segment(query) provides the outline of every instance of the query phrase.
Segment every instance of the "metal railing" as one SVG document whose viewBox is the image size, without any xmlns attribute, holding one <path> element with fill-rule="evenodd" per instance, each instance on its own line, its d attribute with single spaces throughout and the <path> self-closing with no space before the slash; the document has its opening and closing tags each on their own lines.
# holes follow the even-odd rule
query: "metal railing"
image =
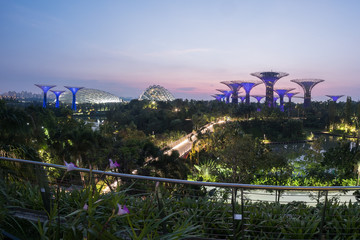
<svg viewBox="0 0 360 240">
<path fill-rule="evenodd" d="M 163 198 L 164 204 L 170 207 L 179 206 L 179 210 L 191 214 L 193 223 L 200 226 L 200 239 L 330 239 L 334 238 L 343 239 L 360 239 L 360 206 L 357 202 L 359 197 L 355 191 L 360 190 L 360 186 L 338 186 L 316 187 L 260 185 L 229 183 L 192 181 L 136 175 L 82 168 L 76 168 L 73 172 L 80 172 L 84 174 L 91 174 L 99 180 L 109 179 L 114 182 L 107 182 L 110 195 L 116 187 L 112 183 L 121 181 L 120 185 L 130 183 L 131 188 L 128 194 L 142 198 L 150 195 L 156 182 L 163 183 Z M 66 170 L 66 166 L 28 160 L 0 157 L 0 162 L 6 162 L 10 164 L 25 164 L 34 168 L 39 165 L 47 174 L 53 169 Z M 59 178 L 53 178 L 48 174 L 50 186 L 63 185 L 70 189 L 73 184 L 82 187 L 81 182 L 70 180 L 60 182 Z"/>
</svg>

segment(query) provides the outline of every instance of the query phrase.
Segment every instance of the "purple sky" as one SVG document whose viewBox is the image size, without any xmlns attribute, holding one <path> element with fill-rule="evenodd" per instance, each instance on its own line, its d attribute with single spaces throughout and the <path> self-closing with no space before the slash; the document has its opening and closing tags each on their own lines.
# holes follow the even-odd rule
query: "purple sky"
<svg viewBox="0 0 360 240">
<path fill-rule="evenodd" d="M 14 1 L 0 0 L 0 93 L 11 90 L 41 92 L 34 84 L 56 84 L 58 90 L 64 90 L 64 85 L 82 86 L 104 90 L 122 97 L 138 97 L 147 86 L 154 84 L 159 84 L 171 91 L 176 98 L 203 99 L 212 99 L 211 95 L 217 93 L 215 89 L 227 87 L 220 81 L 257 79 L 249 73 L 270 70 L 286 72 L 290 75 L 278 81 L 275 88 L 294 87 L 303 94 L 302 88 L 289 80 L 301 78 L 317 78 L 326 80 L 313 88 L 313 99 L 318 100 L 327 100 L 326 94 L 351 96 L 355 100 L 359 100 L 360 52 L 360 0 L 243 0 L 201 0 L 185 1 L 181 0 L 81 1 L 68 1 L 22 0 Z M 265 94 L 265 89 L 263 84 L 253 89 L 253 94 Z"/>
</svg>

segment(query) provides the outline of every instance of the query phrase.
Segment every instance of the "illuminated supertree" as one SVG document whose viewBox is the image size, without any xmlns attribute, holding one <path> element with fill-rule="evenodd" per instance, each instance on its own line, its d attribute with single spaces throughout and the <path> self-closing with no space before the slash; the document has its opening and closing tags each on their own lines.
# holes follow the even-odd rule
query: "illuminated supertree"
<svg viewBox="0 0 360 240">
<path fill-rule="evenodd" d="M 280 98 L 278 96 L 274 96 L 273 99 L 273 106 L 277 106 L 277 100 Z"/>
<path fill-rule="evenodd" d="M 247 100 L 245 101 L 248 106 L 250 103 L 250 91 L 256 86 L 262 83 L 263 82 L 257 81 L 243 81 L 242 83 L 242 87 L 243 87 L 246 93 L 245 99 Z"/>
<path fill-rule="evenodd" d="M 276 88 L 278 89 L 274 89 L 274 90 L 278 95 L 280 99 L 280 109 L 283 113 L 284 111 L 284 96 L 289 92 L 295 89 L 296 88 Z"/>
<path fill-rule="evenodd" d="M 238 92 L 241 87 L 242 87 L 242 83 L 239 81 L 222 81 L 224 82 L 220 82 L 226 85 L 231 89 L 232 93 L 231 97 L 232 99 L 232 103 L 237 104 L 238 102 Z"/>
<path fill-rule="evenodd" d="M 222 93 L 225 97 L 225 102 L 228 103 L 229 103 L 229 99 L 232 93 L 232 91 L 230 90 L 216 89 L 218 91 Z"/>
<path fill-rule="evenodd" d="M 297 83 L 303 88 L 304 94 L 304 108 L 309 108 L 311 105 L 311 92 L 314 86 L 321 82 L 325 81 L 324 80 L 318 79 L 294 79 L 290 81 Z"/>
<path fill-rule="evenodd" d="M 246 96 L 239 96 L 239 100 L 240 99 L 242 104 L 243 104 L 245 99 L 246 99 Z"/>
<path fill-rule="evenodd" d="M 66 91 L 57 91 L 51 90 L 51 92 L 53 92 L 55 94 L 56 98 L 56 102 L 55 107 L 58 108 L 59 108 L 59 96 L 64 92 Z"/>
<path fill-rule="evenodd" d="M 42 89 L 43 93 L 43 108 L 46 108 L 47 102 L 47 92 L 52 88 L 56 86 L 57 85 L 42 85 L 36 84 L 34 85 Z"/>
<path fill-rule="evenodd" d="M 335 102 L 337 102 L 338 99 L 344 96 L 345 95 L 325 95 L 330 98 Z"/>
<path fill-rule="evenodd" d="M 76 93 L 81 89 L 83 89 L 83 87 L 72 87 L 66 86 L 64 87 L 68 89 L 72 92 L 73 96 L 72 105 L 72 110 L 76 111 Z"/>
<path fill-rule="evenodd" d="M 287 92 L 286 95 L 287 96 L 289 101 L 287 102 L 289 103 L 288 110 L 288 114 L 290 117 L 291 107 L 291 100 L 293 96 L 299 93 L 300 92 Z"/>
<path fill-rule="evenodd" d="M 223 94 L 216 94 L 211 96 L 214 97 L 216 100 L 221 102 L 221 100 L 222 102 L 225 97 L 225 95 Z"/>
<path fill-rule="evenodd" d="M 254 96 L 250 96 L 256 99 L 257 100 L 257 104 L 258 106 L 257 111 L 260 111 L 260 103 L 261 99 L 262 99 L 266 96 L 258 95 L 252 95 Z"/>
<path fill-rule="evenodd" d="M 280 72 L 275 72 L 269 71 L 271 72 L 259 72 L 251 73 L 251 75 L 257 77 L 263 81 L 266 87 L 266 101 L 265 101 L 267 106 L 272 107 L 273 103 L 273 88 L 275 83 L 281 78 L 289 75 L 288 73 Z"/>
<path fill-rule="evenodd" d="M 289 92 L 285 94 L 287 95 L 285 96 L 287 96 L 289 101 L 287 102 L 291 103 L 291 100 L 294 95 L 299 94 L 299 92 Z"/>
</svg>

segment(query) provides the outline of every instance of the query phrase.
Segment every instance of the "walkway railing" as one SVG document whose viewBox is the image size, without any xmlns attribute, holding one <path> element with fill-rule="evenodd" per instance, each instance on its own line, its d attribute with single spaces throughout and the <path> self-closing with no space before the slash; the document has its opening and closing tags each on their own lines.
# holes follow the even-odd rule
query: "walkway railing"
<svg viewBox="0 0 360 240">
<path fill-rule="evenodd" d="M 39 174 L 43 171 L 47 177 L 49 191 L 52 197 L 56 194 L 55 189 L 60 187 L 69 191 L 76 189 L 81 189 L 85 186 L 83 179 L 89 179 L 91 174 L 96 181 L 102 181 L 107 184 L 107 194 L 115 194 L 123 186 L 127 187 L 126 193 L 129 197 L 143 199 L 154 197 L 154 187 L 160 183 L 162 200 L 158 204 L 163 205 L 164 213 L 171 215 L 170 211 L 182 212 L 184 216 L 191 218 L 191 223 L 198 227 L 196 231 L 197 239 L 335 239 L 360 239 L 360 207 L 358 203 L 360 196 L 356 194 L 360 186 L 352 187 L 337 186 L 333 187 L 313 187 L 258 185 L 192 181 L 126 174 L 109 171 L 94 170 L 83 168 L 77 168 L 64 178 L 66 166 L 27 160 L 0 157 L 1 172 L 0 177 L 13 181 L 25 179 L 22 175 L 30 176 L 28 180 L 34 185 L 39 185 L 43 196 L 46 190 L 32 174 Z M 20 167 L 26 167 L 26 173 L 20 171 Z M 44 203 L 46 210 L 46 199 Z"/>
</svg>

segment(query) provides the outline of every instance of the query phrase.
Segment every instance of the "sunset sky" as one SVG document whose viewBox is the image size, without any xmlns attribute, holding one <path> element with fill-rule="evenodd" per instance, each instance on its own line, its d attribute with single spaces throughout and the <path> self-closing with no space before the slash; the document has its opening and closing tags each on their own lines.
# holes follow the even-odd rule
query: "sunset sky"
<svg viewBox="0 0 360 240">
<path fill-rule="evenodd" d="M 303 78 L 316 78 L 326 80 L 313 89 L 314 100 L 326 100 L 325 94 L 335 95 L 342 94 L 350 96 L 357 101 L 360 97 L 360 0 L 194 0 L 68 1 L 22 0 L 16 1 L 0 0 L 0 94 L 12 90 L 21 91 L 42 92 L 34 83 L 56 85 L 58 90 L 64 90 L 64 85 L 79 86 L 104 90 L 121 97 L 138 97 L 147 86 L 154 84 L 161 85 L 173 93 L 176 98 L 201 99 L 209 100 L 218 88 L 227 89 L 220 81 L 257 79 L 249 73 L 261 71 L 282 71 L 290 74 L 277 82 L 276 87 L 294 87 L 303 94 L 301 88 L 289 80 Z M 263 84 L 253 89 L 253 94 L 266 94 Z"/>
</svg>

